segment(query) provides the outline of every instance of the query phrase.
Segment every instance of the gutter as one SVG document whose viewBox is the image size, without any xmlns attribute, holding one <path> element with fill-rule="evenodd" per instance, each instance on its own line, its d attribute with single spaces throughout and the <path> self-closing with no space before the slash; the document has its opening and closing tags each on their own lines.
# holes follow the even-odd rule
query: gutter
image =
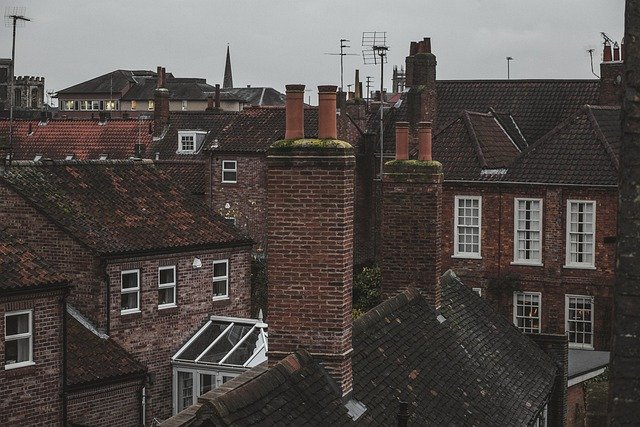
<svg viewBox="0 0 640 427">
<path fill-rule="evenodd" d="M 103 253 L 102 256 L 106 259 L 110 259 L 137 256 L 154 255 L 174 254 L 178 252 L 185 252 L 206 250 L 215 249 L 242 248 L 240 247 L 252 246 L 254 242 L 248 238 L 217 244 L 201 244 L 182 246 L 159 248 L 144 249 L 140 250 L 128 251 L 109 253 Z"/>
<path fill-rule="evenodd" d="M 449 180 L 445 179 L 443 183 L 445 184 L 450 183 L 465 183 L 478 185 L 479 184 L 485 185 L 488 184 L 492 184 L 496 185 L 500 184 L 519 185 L 535 185 L 546 186 L 569 187 L 606 188 L 618 188 L 617 184 L 613 185 L 593 184 L 579 184 L 557 183 L 531 182 L 502 181 L 485 181 L 463 180 Z"/>
</svg>

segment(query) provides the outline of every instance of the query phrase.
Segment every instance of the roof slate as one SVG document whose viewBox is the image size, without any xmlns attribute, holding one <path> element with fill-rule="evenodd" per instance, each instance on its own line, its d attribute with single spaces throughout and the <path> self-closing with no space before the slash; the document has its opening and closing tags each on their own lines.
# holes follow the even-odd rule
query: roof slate
<svg viewBox="0 0 640 427">
<path fill-rule="evenodd" d="M 620 111 L 619 107 L 591 106 L 587 105 L 555 128 L 521 154 L 510 168 L 504 179 L 510 182 L 520 182 L 616 186 L 618 179 L 618 159 L 621 136 Z"/>
<path fill-rule="evenodd" d="M 4 290 L 36 288 L 53 285 L 67 286 L 67 278 L 54 269 L 37 255 L 23 240 L 15 238 L 0 228 L 0 289 Z"/>
<path fill-rule="evenodd" d="M 156 72 L 145 70 L 116 70 L 80 83 L 66 88 L 57 92 L 58 95 L 63 94 L 105 93 L 118 93 L 123 91 L 129 85 L 136 83 L 136 77 L 147 77 L 156 76 Z"/>
<path fill-rule="evenodd" d="M 110 338 L 101 338 L 88 329 L 67 312 L 67 385 L 72 386 L 77 386 L 88 383 L 92 383 L 115 378 L 121 378 L 144 375 L 147 369 L 132 356 Z"/>
<path fill-rule="evenodd" d="M 138 142 L 146 147 L 153 141 L 150 132 L 151 120 L 121 119 L 110 119 L 103 123 L 98 120 L 62 120 L 50 120 L 46 123 L 42 123 L 36 120 L 15 120 L 13 126 L 13 151 L 15 160 L 34 160 L 36 155 L 41 155 L 45 158 L 61 160 L 70 155 L 79 160 L 98 159 L 100 155 L 105 154 L 111 159 L 125 159 L 135 155 L 135 147 Z M 0 138 L 8 139 L 9 125 L 8 120 L 0 120 Z"/>
<path fill-rule="evenodd" d="M 372 417 L 383 424 L 394 423 L 395 411 L 389 409 L 389 402 L 403 395 L 410 404 L 411 422 L 418 424 L 449 425 L 527 425 L 544 405 L 552 390 L 556 370 L 555 365 L 547 355 L 505 319 L 494 311 L 450 271 L 442 276 L 442 302 L 441 313 L 446 319 L 443 324 L 437 320 L 435 311 L 417 291 L 408 291 L 383 303 L 354 322 L 353 343 L 354 392 L 356 397 L 368 407 Z"/>
<path fill-rule="evenodd" d="M 271 106 L 285 106 L 286 96 L 282 93 L 270 87 L 246 87 L 244 88 L 225 88 L 221 89 L 221 94 L 226 94 L 234 99 L 240 99 L 254 107 Z"/>
<path fill-rule="evenodd" d="M 251 244 L 250 240 L 234 227 L 226 224 L 222 217 L 211 213 L 201 201 L 173 182 L 170 176 L 148 161 L 71 162 L 42 163 L 30 162 L 21 165 L 15 163 L 0 181 L 6 183 L 48 218 L 96 253 L 105 255 L 164 250 L 178 251 L 191 247 L 225 247 Z"/>
</svg>

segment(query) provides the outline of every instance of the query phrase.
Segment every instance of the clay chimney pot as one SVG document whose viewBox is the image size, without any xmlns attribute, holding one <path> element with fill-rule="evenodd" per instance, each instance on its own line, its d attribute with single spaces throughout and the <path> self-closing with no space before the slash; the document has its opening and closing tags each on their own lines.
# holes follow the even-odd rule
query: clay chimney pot
<svg viewBox="0 0 640 427">
<path fill-rule="evenodd" d="M 322 139 L 337 139 L 336 99 L 336 94 L 337 86 L 333 85 L 325 85 L 323 86 L 318 86 L 319 96 L 319 103 L 318 112 L 319 116 L 318 121 L 318 137 Z"/>
<path fill-rule="evenodd" d="M 304 105 L 303 101 L 305 85 L 297 84 L 290 85 L 286 85 L 286 124 L 285 139 L 297 139 L 304 138 Z"/>
<path fill-rule="evenodd" d="M 432 161 L 432 126 L 431 122 L 419 122 L 418 126 L 419 148 L 419 154 L 418 159 L 422 161 Z"/>
<path fill-rule="evenodd" d="M 396 122 L 395 126 L 396 136 L 396 160 L 409 160 L 409 122 Z"/>
</svg>

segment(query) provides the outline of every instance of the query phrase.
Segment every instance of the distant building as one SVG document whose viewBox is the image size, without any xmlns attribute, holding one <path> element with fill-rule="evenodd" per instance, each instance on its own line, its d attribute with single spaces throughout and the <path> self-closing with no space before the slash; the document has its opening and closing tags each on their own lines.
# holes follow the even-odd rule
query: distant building
<svg viewBox="0 0 640 427">
<path fill-rule="evenodd" d="M 24 76 L 16 76 L 14 80 L 13 89 L 14 111 L 37 110 L 41 110 L 45 107 L 44 98 L 44 87 L 45 81 L 44 77 Z M 12 74 L 11 67 L 11 59 L 0 58 L 0 111 L 4 110 L 8 110 L 10 104 L 7 102 L 10 88 L 10 79 Z"/>
</svg>

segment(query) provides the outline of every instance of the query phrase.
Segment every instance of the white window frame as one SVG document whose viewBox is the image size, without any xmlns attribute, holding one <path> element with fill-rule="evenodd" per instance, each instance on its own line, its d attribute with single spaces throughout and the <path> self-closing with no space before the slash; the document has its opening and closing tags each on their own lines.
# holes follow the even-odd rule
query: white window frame
<svg viewBox="0 0 640 427">
<path fill-rule="evenodd" d="M 223 159 L 221 163 L 222 177 L 222 183 L 237 183 L 237 175 L 238 171 L 237 164 L 237 160 L 225 160 Z M 236 174 L 236 178 L 234 180 L 226 179 L 225 178 L 225 173 L 234 173 Z M 233 168 L 225 168 L 225 163 L 233 163 Z"/>
<path fill-rule="evenodd" d="M 515 291 L 513 294 L 513 323 L 518 329 L 524 333 L 541 333 L 542 329 L 542 296 L 541 292 Z M 517 316 L 517 297 L 519 294 L 532 296 L 538 296 L 538 313 L 537 317 L 538 321 L 538 330 L 529 332 L 524 330 L 518 326 L 518 318 L 531 319 L 535 317 L 525 316 Z"/>
<path fill-rule="evenodd" d="M 137 307 L 129 309 L 121 309 L 121 315 L 125 315 L 130 314 L 137 313 L 141 312 L 140 303 L 140 283 L 141 279 L 140 274 L 140 269 L 132 269 L 130 270 L 125 270 L 121 271 L 121 294 L 136 293 L 137 301 Z M 137 275 L 137 288 L 123 288 L 123 276 L 126 274 L 130 274 L 135 272 Z"/>
<path fill-rule="evenodd" d="M 481 259 L 482 247 L 482 196 L 455 196 L 454 205 L 454 254 L 451 258 L 462 258 Z M 459 235 L 459 227 L 458 223 L 459 217 L 459 200 L 478 200 L 478 252 L 463 252 L 459 251 L 459 245 L 458 241 Z"/>
<path fill-rule="evenodd" d="M 597 204 L 595 200 L 584 200 L 568 199 L 566 204 L 565 241 L 565 263 L 564 268 L 591 269 L 596 269 L 595 265 L 596 247 L 596 214 Z M 576 203 L 593 204 L 592 233 L 592 249 L 591 253 L 592 257 L 592 262 L 571 262 L 571 233 L 570 229 L 571 221 L 571 203 Z"/>
<path fill-rule="evenodd" d="M 473 287 L 472 290 L 474 292 L 480 297 L 482 297 L 482 288 L 478 287 Z"/>
<path fill-rule="evenodd" d="M 23 310 L 8 312 L 5 313 L 4 318 L 5 326 L 4 331 L 5 353 L 5 363 L 4 368 L 7 370 L 34 365 L 33 356 L 33 310 L 29 309 L 30 310 Z M 6 342 L 20 340 L 29 338 L 29 359 L 25 361 L 7 364 L 6 361 Z M 28 323 L 29 325 L 29 333 L 21 333 L 8 336 L 7 333 L 7 317 L 22 315 L 27 313 L 29 317 Z"/>
<path fill-rule="evenodd" d="M 181 107 L 182 111 L 186 111 L 188 108 L 188 101 L 186 100 L 182 100 L 181 105 Z"/>
<path fill-rule="evenodd" d="M 229 263 L 228 258 L 224 260 L 219 260 L 213 261 L 213 265 L 212 276 L 213 276 L 212 283 L 212 294 L 213 292 L 213 284 L 217 282 L 226 281 L 226 293 L 223 295 L 213 295 L 213 300 L 223 300 L 229 298 Z M 226 276 L 221 276 L 215 277 L 215 266 L 219 264 L 225 264 L 226 272 Z"/>
<path fill-rule="evenodd" d="M 512 265 L 522 265 L 543 266 L 542 259 L 542 254 L 543 246 L 542 248 L 543 226 L 543 199 L 539 198 L 514 198 L 514 229 L 513 240 L 514 256 Z M 539 230 L 527 229 L 518 229 L 519 219 L 518 214 L 519 212 L 519 202 L 539 202 Z M 518 236 L 520 231 L 529 232 L 533 232 L 537 231 L 539 234 L 539 238 L 538 242 L 539 246 L 539 254 L 537 259 L 533 259 L 519 258 L 519 240 Z"/>
<path fill-rule="evenodd" d="M 214 390 L 222 385 L 224 377 L 230 377 L 232 380 L 243 372 L 234 372 L 217 369 L 213 370 L 197 369 L 187 367 L 177 366 L 173 368 L 173 413 L 175 416 L 178 412 L 178 373 L 180 372 L 192 374 L 192 402 L 190 406 L 196 403 L 198 398 L 201 396 L 201 380 L 200 375 L 209 375 L 214 377 L 213 387 L 212 390 Z"/>
<path fill-rule="evenodd" d="M 155 106 L 154 101 L 155 100 L 149 100 L 148 103 L 148 109 L 149 111 L 153 111 Z"/>
<path fill-rule="evenodd" d="M 162 266 L 158 268 L 158 290 L 173 289 L 173 303 L 168 303 L 162 304 L 158 303 L 158 309 L 164 309 L 168 308 L 177 307 L 177 291 L 176 293 L 177 285 L 177 276 L 176 265 L 170 266 Z M 165 270 L 173 270 L 173 282 L 163 284 L 160 282 L 161 272 Z"/>
<path fill-rule="evenodd" d="M 584 349 L 593 350 L 594 348 L 594 304 L 594 296 L 571 294 L 565 294 L 565 329 L 570 348 Z M 588 300 L 591 306 L 590 309 L 591 313 L 590 318 L 590 322 L 586 322 L 582 320 L 569 320 L 569 305 L 571 299 L 583 299 Z M 591 340 L 590 344 L 571 342 L 569 334 L 570 330 L 569 325 L 570 322 L 591 323 L 591 333 L 590 331 Z M 587 333 L 581 332 L 585 335 Z"/>
<path fill-rule="evenodd" d="M 206 135 L 207 132 L 202 131 L 190 130 L 178 130 L 178 146 L 177 153 L 182 154 L 192 154 L 197 152 L 198 142 L 198 135 Z M 183 148 L 183 144 L 182 137 L 193 137 L 193 149 L 189 149 L 187 150 Z"/>
<path fill-rule="evenodd" d="M 137 100 L 131 100 L 130 106 L 131 104 L 131 110 L 133 111 L 137 110 Z"/>
</svg>

